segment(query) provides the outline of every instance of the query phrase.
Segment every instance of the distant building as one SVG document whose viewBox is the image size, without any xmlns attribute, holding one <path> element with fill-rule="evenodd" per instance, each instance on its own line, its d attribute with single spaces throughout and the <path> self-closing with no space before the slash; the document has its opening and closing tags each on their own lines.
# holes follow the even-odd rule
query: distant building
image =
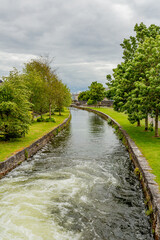
<svg viewBox="0 0 160 240">
<path fill-rule="evenodd" d="M 72 93 L 72 100 L 74 101 L 78 101 L 78 98 L 79 94 L 77 93 Z"/>
</svg>

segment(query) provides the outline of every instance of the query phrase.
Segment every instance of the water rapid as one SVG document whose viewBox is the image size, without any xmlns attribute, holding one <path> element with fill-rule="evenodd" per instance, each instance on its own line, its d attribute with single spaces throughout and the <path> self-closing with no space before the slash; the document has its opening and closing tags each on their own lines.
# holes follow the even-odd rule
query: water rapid
<svg viewBox="0 0 160 240">
<path fill-rule="evenodd" d="M 127 152 L 122 144 L 114 133 L 114 129 L 108 125 L 106 121 L 94 114 L 79 110 L 71 109 L 72 119 L 69 128 L 64 131 L 35 155 L 8 174 L 7 176 L 0 180 L 0 239 L 3 240 L 152 240 L 151 229 L 149 219 L 145 214 L 145 206 L 142 191 L 140 185 L 133 172 L 133 168 Z"/>
</svg>

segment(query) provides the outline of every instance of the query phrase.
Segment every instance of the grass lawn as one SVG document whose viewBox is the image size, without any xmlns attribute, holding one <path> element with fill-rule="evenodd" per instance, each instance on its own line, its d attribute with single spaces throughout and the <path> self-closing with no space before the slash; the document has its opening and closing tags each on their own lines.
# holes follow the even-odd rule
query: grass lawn
<svg viewBox="0 0 160 240">
<path fill-rule="evenodd" d="M 51 122 L 37 122 L 35 121 L 30 127 L 30 129 L 28 133 L 25 137 L 12 140 L 13 141 L 0 141 L 0 162 L 4 161 L 5 160 L 12 155 L 17 152 L 28 146 L 41 137 L 56 127 L 64 121 L 69 115 L 69 110 L 66 109 L 65 112 L 62 113 L 62 116 L 59 116 L 57 112 L 54 116 L 53 116 L 56 121 L 55 123 Z"/>
<path fill-rule="evenodd" d="M 144 121 L 142 121 L 141 125 L 143 126 L 137 128 L 136 124 L 132 124 L 128 121 L 127 116 L 126 114 L 116 112 L 111 108 L 92 108 L 94 109 L 102 112 L 107 114 L 118 122 L 122 127 L 130 136 L 134 141 L 141 151 L 149 163 L 150 166 L 153 170 L 153 174 L 155 174 L 156 178 L 156 182 L 160 185 L 160 138 L 155 138 L 154 135 L 154 131 L 152 132 L 145 132 L 144 129 Z"/>
</svg>

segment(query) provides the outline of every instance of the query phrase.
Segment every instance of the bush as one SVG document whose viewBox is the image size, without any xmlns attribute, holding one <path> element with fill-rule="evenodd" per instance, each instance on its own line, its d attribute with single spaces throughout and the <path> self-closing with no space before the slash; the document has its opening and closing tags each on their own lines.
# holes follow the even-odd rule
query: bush
<svg viewBox="0 0 160 240">
<path fill-rule="evenodd" d="M 54 118 L 49 119 L 51 118 L 47 118 L 46 117 L 45 122 L 56 122 Z"/>
<path fill-rule="evenodd" d="M 153 122 L 154 121 L 150 122 L 148 130 L 149 129 L 152 133 L 153 129 Z"/>
<path fill-rule="evenodd" d="M 29 128 L 28 124 L 23 123 L 19 121 L 15 121 L 9 122 L 6 121 L 5 123 L 0 122 L 0 138 L 6 140 L 14 139 L 15 138 L 19 138 L 25 136 L 25 132 L 26 134 Z"/>
<path fill-rule="evenodd" d="M 95 101 L 90 99 L 87 101 L 87 105 L 92 105 L 96 102 Z"/>
<path fill-rule="evenodd" d="M 37 122 L 44 122 L 45 120 L 46 119 L 39 117 L 41 118 L 37 118 Z"/>
<path fill-rule="evenodd" d="M 60 112 L 58 111 L 63 112 L 64 112 L 64 108 L 62 107 L 63 108 L 58 108 L 58 107 L 53 111 L 56 112 Z"/>
</svg>

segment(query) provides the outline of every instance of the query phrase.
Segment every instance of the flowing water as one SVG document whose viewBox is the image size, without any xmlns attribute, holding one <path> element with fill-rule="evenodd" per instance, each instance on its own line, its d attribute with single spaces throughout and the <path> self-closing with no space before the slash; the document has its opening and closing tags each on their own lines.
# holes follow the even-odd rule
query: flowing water
<svg viewBox="0 0 160 240">
<path fill-rule="evenodd" d="M 143 196 L 140 185 L 133 173 L 133 168 L 127 152 L 122 144 L 114 133 L 114 129 L 108 125 L 106 121 L 94 114 L 79 110 L 71 110 L 72 116 L 70 127 L 64 131 L 29 160 L 23 163 L 0 181 L 0 240 L 107 240 L 152 240 L 151 229 L 148 218 L 145 214 L 145 208 Z"/>
</svg>

